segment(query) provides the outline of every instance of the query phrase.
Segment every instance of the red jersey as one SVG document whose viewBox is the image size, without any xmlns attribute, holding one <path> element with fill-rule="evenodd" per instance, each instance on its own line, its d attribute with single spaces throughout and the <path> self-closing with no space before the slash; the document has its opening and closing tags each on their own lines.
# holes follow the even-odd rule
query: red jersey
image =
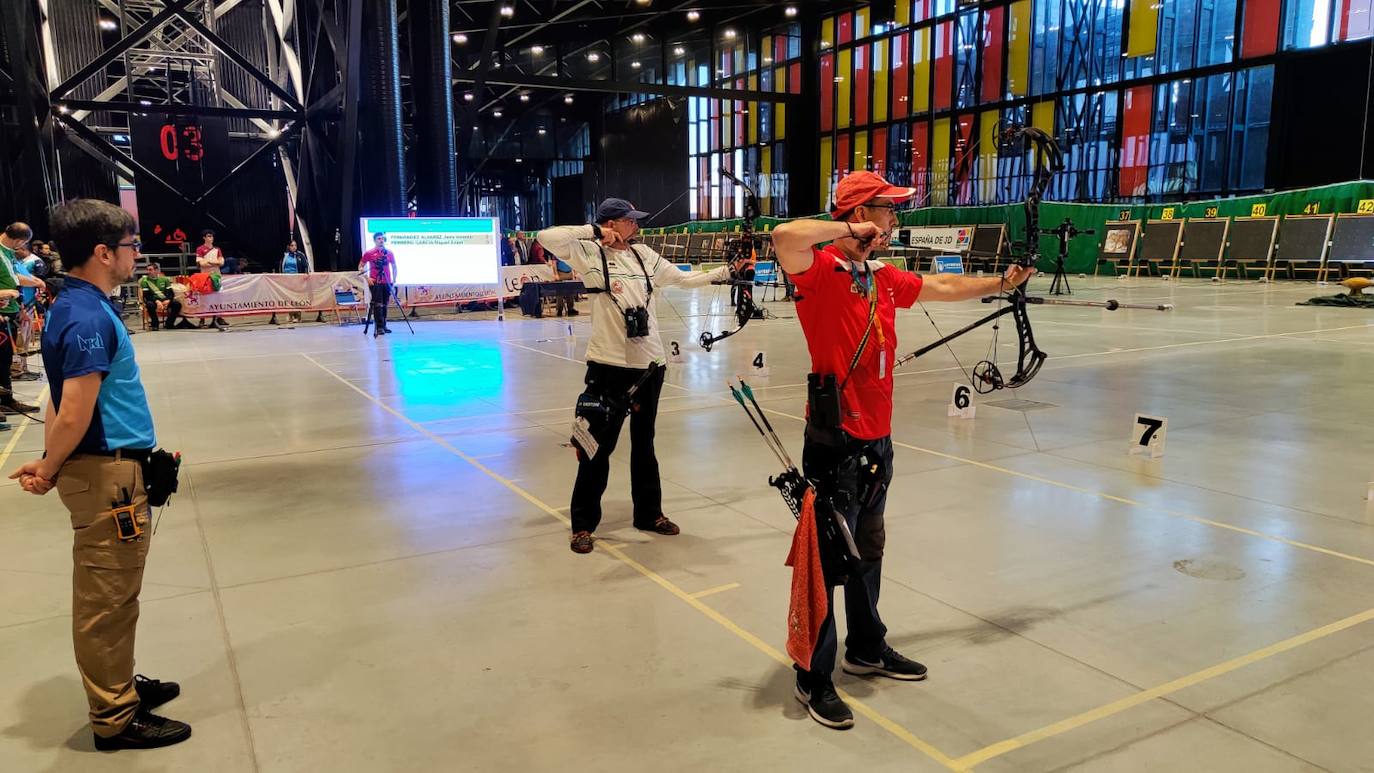
<svg viewBox="0 0 1374 773">
<path fill-rule="evenodd" d="M 394 268 L 395 264 L 394 255 L 384 248 L 375 247 L 363 253 L 361 261 L 366 267 L 367 276 L 376 284 L 392 284 L 394 280 Z"/>
<path fill-rule="evenodd" d="M 876 316 L 867 346 L 844 387 L 842 398 L 842 430 L 860 440 L 876 440 L 890 435 L 893 406 L 893 368 L 897 343 L 895 328 L 896 309 L 913 307 L 922 289 L 923 277 L 874 261 L 868 262 L 869 275 L 859 274 L 857 281 L 844 254 L 833 245 L 813 252 L 814 265 L 805 272 L 789 276 L 797 288 L 796 308 L 812 360 L 812 372 L 835 375 L 837 382 L 844 382 L 851 363 L 869 326 L 870 297 L 876 297 Z M 866 295 L 862 288 L 865 282 L 872 283 L 874 296 Z"/>
</svg>

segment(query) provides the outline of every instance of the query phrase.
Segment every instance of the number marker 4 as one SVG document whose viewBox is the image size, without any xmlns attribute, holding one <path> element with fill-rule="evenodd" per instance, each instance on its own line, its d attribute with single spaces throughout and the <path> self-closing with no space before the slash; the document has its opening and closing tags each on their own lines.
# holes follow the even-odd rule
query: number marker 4
<svg viewBox="0 0 1374 773">
<path fill-rule="evenodd" d="M 1158 458 L 1164 454 L 1167 428 L 1167 418 L 1136 414 L 1132 430 L 1132 442 L 1129 454 L 1147 454 L 1152 458 Z"/>
<path fill-rule="evenodd" d="M 770 374 L 770 369 L 767 363 L 765 352 L 759 351 L 755 353 L 751 363 L 752 373 L 757 377 L 768 377 Z"/>
<path fill-rule="evenodd" d="M 972 391 L 967 384 L 956 383 L 951 394 L 951 402 L 948 407 L 948 416 L 963 419 L 975 419 L 976 407 L 972 401 Z"/>
<path fill-rule="evenodd" d="M 668 355 L 667 359 L 669 363 L 675 364 L 679 364 L 683 362 L 681 343 L 675 340 L 671 340 L 668 345 Z"/>
</svg>

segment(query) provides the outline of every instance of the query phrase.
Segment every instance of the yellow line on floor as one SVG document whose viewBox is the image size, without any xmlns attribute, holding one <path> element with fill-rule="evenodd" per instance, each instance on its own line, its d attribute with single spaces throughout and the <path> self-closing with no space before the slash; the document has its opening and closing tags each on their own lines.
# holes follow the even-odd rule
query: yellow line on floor
<svg viewBox="0 0 1374 773">
<path fill-rule="evenodd" d="M 17 415 L 15 419 L 21 423 L 17 427 L 11 429 L 12 435 L 0 456 L 0 480 L 6 480 L 10 472 L 6 467 L 8 460 L 29 426 L 37 422 Z M 39 407 L 39 412 L 44 412 L 46 400 L 50 390 L 45 386 L 39 396 L 37 403 Z"/>
<path fill-rule="evenodd" d="M 690 595 L 694 598 L 699 599 L 741 587 L 739 583 L 729 583 L 697 592 Z"/>
<path fill-rule="evenodd" d="M 1120 503 L 1134 506 L 1197 523 L 1280 543 L 1293 547 L 1374 567 L 1374 559 L 1349 554 L 1312 544 L 1301 542 L 1192 514 L 1148 504 L 1144 502 L 1012 469 L 894 440 L 892 445 L 997 472 Z M 769 408 L 764 410 L 770 413 L 805 423 L 803 417 Z"/>
<path fill-rule="evenodd" d="M 955 764 L 961 769 L 966 770 L 994 758 L 1043 740 L 1060 735 L 1151 701 L 1177 692 L 1353 627 L 1374 620 L 1374 608 L 1344 619 L 1273 644 L 1269 646 L 1146 690 L 1069 718 L 991 745 L 956 760 Z"/>
<path fill-rule="evenodd" d="M 607 549 L 618 549 L 626 547 L 626 543 L 616 542 L 600 542 L 600 546 Z"/>
<path fill-rule="evenodd" d="M 790 666 L 792 662 L 789 657 L 694 597 L 679 586 L 626 555 L 615 543 L 601 543 L 600 547 L 607 553 L 655 583 L 728 631 L 784 666 Z M 301 353 L 302 357 L 379 407 L 395 416 L 434 442 L 476 468 L 506 488 L 562 523 L 570 525 L 569 518 L 537 497 L 487 467 L 449 442 L 326 367 L 307 354 Z M 839 691 L 851 708 L 907 744 L 950 770 L 958 770 L 952 758 L 930 744 L 915 736 L 901 726 L 844 692 Z"/>
</svg>

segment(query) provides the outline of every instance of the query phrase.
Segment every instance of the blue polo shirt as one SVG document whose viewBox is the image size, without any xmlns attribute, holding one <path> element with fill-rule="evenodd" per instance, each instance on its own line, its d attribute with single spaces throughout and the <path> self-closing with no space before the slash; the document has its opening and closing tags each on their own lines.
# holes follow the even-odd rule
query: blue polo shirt
<svg viewBox="0 0 1374 773">
<path fill-rule="evenodd" d="M 94 373 L 102 374 L 101 386 L 92 420 L 75 453 L 95 453 L 121 449 L 153 449 L 156 443 L 151 413 L 130 338 L 109 297 L 89 282 L 70 276 L 48 314 L 42 337 L 42 358 L 49 382 L 54 409 L 60 410 L 64 380 Z"/>
</svg>

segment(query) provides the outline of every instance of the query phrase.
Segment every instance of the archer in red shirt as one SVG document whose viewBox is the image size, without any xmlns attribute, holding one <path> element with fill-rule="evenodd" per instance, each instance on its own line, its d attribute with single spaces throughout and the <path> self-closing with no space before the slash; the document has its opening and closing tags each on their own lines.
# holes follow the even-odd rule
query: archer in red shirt
<svg viewBox="0 0 1374 773">
<path fill-rule="evenodd" d="M 374 338 L 391 332 L 387 324 L 387 304 L 389 303 L 396 272 L 396 263 L 394 254 L 386 248 L 386 233 L 378 232 L 373 235 L 374 247 L 362 255 L 358 270 L 364 274 L 369 287 L 371 299 L 370 307 L 374 324 Z"/>
<path fill-rule="evenodd" d="M 899 221 L 895 208 L 915 195 L 915 189 L 893 186 L 877 174 L 864 171 L 848 174 L 836 188 L 831 221 L 798 220 L 779 225 L 772 233 L 778 261 L 796 288 L 796 310 L 811 354 L 813 376 L 833 376 L 839 403 L 821 394 L 810 394 L 802 472 L 816 484 L 818 498 L 826 498 L 847 520 L 859 552 L 858 566 L 844 582 L 848 631 L 842 669 L 853 675 L 876 675 L 910 681 L 925 679 L 927 668 L 896 653 L 885 641 L 887 630 L 876 609 L 885 539 L 883 516 L 892 470 L 893 363 L 897 354 L 896 309 L 912 307 L 917 301 L 961 301 L 994 295 L 1029 278 L 1035 270 L 1012 266 L 1004 277 L 977 278 L 947 273 L 925 277 L 869 259 L 874 251 L 886 248 Z M 817 722 L 840 730 L 853 725 L 853 714 L 837 694 L 831 679 L 838 647 L 832 593 L 810 664 L 797 664 L 796 695 Z M 829 415 L 837 426 L 824 426 Z"/>
</svg>

